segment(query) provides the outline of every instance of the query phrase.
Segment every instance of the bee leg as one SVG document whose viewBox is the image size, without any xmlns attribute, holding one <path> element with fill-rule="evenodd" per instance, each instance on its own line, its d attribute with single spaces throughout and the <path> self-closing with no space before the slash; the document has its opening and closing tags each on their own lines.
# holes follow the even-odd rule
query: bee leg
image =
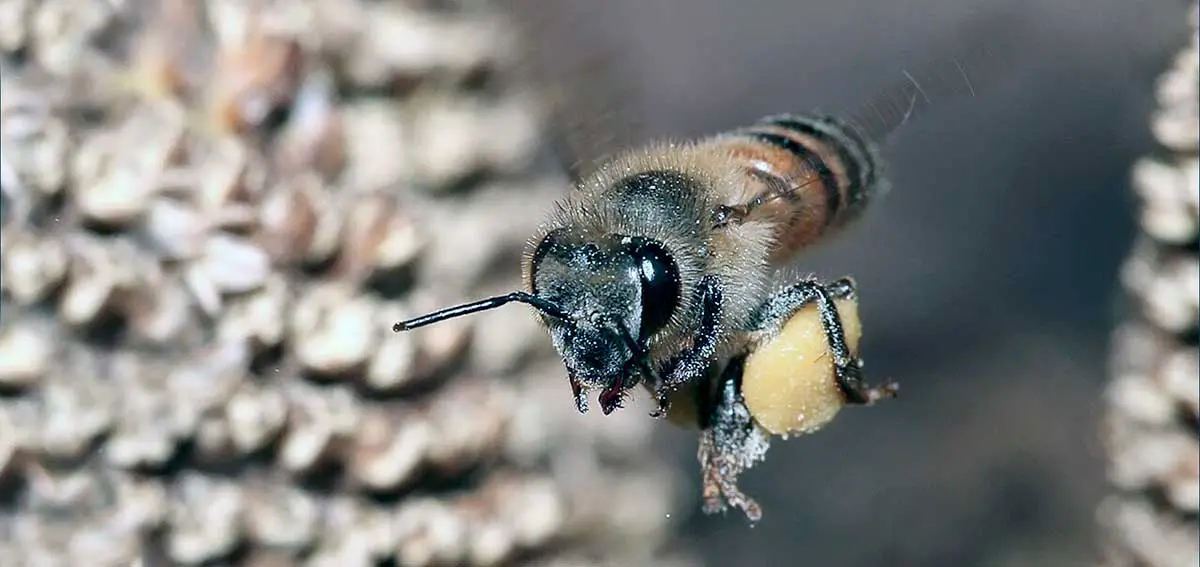
<svg viewBox="0 0 1200 567">
<path fill-rule="evenodd" d="M 769 435 L 754 423 L 740 393 L 740 387 L 744 356 L 732 361 L 722 374 L 717 388 L 707 403 L 702 400 L 701 416 L 703 429 L 698 452 L 703 484 L 703 511 L 707 514 L 722 512 L 730 505 L 741 508 L 751 522 L 757 522 L 762 516 L 761 507 L 755 500 L 747 496 L 739 489 L 737 481 L 740 474 L 764 458 L 769 446 Z"/>
<path fill-rule="evenodd" d="M 895 397 L 899 386 L 893 382 L 887 382 L 880 386 L 870 387 L 864 383 L 861 371 L 861 360 L 851 354 L 834 299 L 854 299 L 857 294 L 854 282 L 849 278 L 843 278 L 824 285 L 813 280 L 803 281 L 786 288 L 770 298 L 759 311 L 758 322 L 755 330 L 776 333 L 790 317 L 800 309 L 815 301 L 833 360 L 836 379 L 848 405 L 870 405 L 882 399 Z"/>
<path fill-rule="evenodd" d="M 668 395 L 677 387 L 703 378 L 715 353 L 719 339 L 722 304 L 722 291 L 716 278 L 709 276 L 700 281 L 697 291 L 701 298 L 702 317 L 692 345 L 670 360 L 665 367 L 660 382 L 654 386 L 658 408 L 652 415 L 660 417 L 666 415 L 669 406 Z"/>
</svg>

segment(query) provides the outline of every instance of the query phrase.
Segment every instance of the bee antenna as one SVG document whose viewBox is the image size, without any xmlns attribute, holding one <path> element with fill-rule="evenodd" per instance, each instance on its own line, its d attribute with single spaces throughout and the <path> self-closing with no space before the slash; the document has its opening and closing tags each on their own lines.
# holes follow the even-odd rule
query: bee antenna
<svg viewBox="0 0 1200 567">
<path fill-rule="evenodd" d="M 545 315 L 569 321 L 569 316 L 559 307 L 555 303 L 526 292 L 516 291 L 510 293 L 483 299 L 475 302 L 457 305 L 404 321 L 398 322 L 393 325 L 393 332 L 406 331 L 445 320 L 496 308 L 511 302 L 518 302 L 530 305 Z"/>
</svg>

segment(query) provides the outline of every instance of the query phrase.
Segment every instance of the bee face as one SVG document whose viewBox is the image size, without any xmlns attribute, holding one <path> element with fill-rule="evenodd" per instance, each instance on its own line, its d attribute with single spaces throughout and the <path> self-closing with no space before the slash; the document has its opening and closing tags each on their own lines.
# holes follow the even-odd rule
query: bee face
<svg viewBox="0 0 1200 567">
<path fill-rule="evenodd" d="M 616 408 L 626 392 L 651 372 L 646 357 L 650 339 L 667 324 L 679 303 L 680 281 L 675 263 L 664 247 L 651 239 L 612 234 L 589 240 L 565 227 L 550 232 L 537 245 L 532 256 L 530 280 L 533 294 L 559 307 L 566 317 L 544 317 L 554 345 L 565 362 L 580 411 L 586 409 L 586 392 L 592 389 L 602 389 L 601 405 L 606 414 Z"/>
</svg>

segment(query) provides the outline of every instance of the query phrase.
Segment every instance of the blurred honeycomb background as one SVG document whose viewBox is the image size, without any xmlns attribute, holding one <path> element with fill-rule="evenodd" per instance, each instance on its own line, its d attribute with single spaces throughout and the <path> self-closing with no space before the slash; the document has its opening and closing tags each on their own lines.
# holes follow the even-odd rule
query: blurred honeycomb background
<svg viewBox="0 0 1200 567">
<path fill-rule="evenodd" d="M 1100 508 L 1109 566 L 1200 564 L 1200 527 L 1197 523 L 1200 504 L 1200 449 L 1197 438 L 1200 413 L 1200 356 L 1196 343 L 1200 319 L 1197 308 L 1200 285 L 1197 208 L 1200 201 L 1200 166 L 1197 155 L 1200 132 L 1197 109 L 1200 99 L 1200 5 L 1192 4 L 1192 39 L 1155 83 L 1156 105 L 1150 125 L 1158 146 L 1134 165 L 1131 184 L 1137 198 L 1138 233 L 1119 274 L 1130 307 L 1113 335 L 1112 378 L 1105 395 L 1109 407 L 1103 425 L 1110 460 L 1109 475 L 1116 489 Z"/>
<path fill-rule="evenodd" d="M 688 564 L 667 547 L 676 471 L 651 452 L 651 421 L 632 412 L 606 420 L 579 418 L 541 330 L 527 311 L 510 310 L 404 335 L 391 332 L 391 323 L 448 302 L 517 285 L 517 253 L 539 220 L 539 207 L 566 189 L 565 176 L 543 165 L 539 98 L 519 76 L 521 44 L 507 15 L 487 2 L 245 1 L 5 1 L 0 4 L 3 225 L 0 372 L 0 565 L 495 565 Z"/>
<path fill-rule="evenodd" d="M 1196 15 L 1183 3 L 914 0 L 910 2 L 720 0 L 262 0 L 0 0 L 0 279 L 0 565 L 354 565 L 395 564 L 983 566 L 1055 567 L 1099 562 L 1097 510 L 1114 477 L 1135 514 L 1108 506 L 1102 526 L 1157 534 L 1145 487 L 1164 483 L 1159 470 L 1119 468 L 1120 443 L 1102 418 L 1124 412 L 1110 370 L 1112 330 L 1146 309 L 1121 300 L 1119 271 L 1142 235 L 1129 173 L 1138 157 L 1163 151 L 1148 120 L 1163 100 L 1153 86 L 1195 35 Z M 705 134 L 783 110 L 849 110 L 911 67 L 955 54 L 965 29 L 986 29 L 992 20 L 1015 28 L 1017 39 L 976 77 L 978 95 L 913 121 L 886 152 L 895 189 L 859 227 L 804 259 L 803 268 L 825 276 L 853 274 L 861 285 L 867 372 L 902 383 L 902 399 L 873 410 L 851 410 L 819 435 L 775 445 L 767 461 L 744 477 L 744 488 L 765 506 L 763 522 L 700 515 L 694 435 L 651 420 L 639 406 L 610 416 L 576 415 L 558 365 L 528 313 L 515 307 L 401 336 L 388 329 L 397 318 L 516 285 L 518 250 L 552 199 L 567 186 L 546 144 L 554 102 L 569 108 L 569 136 L 597 144 Z M 527 81 L 529 54 L 565 61 L 544 80 L 569 84 L 562 94 Z M 1196 524 L 1193 508 L 1175 541 L 1110 539 L 1121 553 L 1181 544 Z M 1188 555 L 1136 561 L 1113 565 L 1191 565 Z M 1197 346 L 1180 334 L 1185 380 Z M 499 9 L 519 1 L 520 21 L 510 23 Z M 1194 447 L 1196 424 L 1172 428 Z M 1194 124 L 1196 107 L 1184 105 L 1178 124 Z"/>
</svg>

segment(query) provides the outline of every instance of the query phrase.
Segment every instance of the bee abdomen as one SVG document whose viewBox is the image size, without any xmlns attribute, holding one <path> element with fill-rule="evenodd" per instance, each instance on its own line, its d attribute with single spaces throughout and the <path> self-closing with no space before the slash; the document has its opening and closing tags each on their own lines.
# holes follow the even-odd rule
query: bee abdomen
<svg viewBox="0 0 1200 567">
<path fill-rule="evenodd" d="M 785 188 L 772 197 L 783 197 L 808 209 L 822 208 L 825 227 L 832 228 L 854 218 L 866 205 L 879 186 L 879 165 L 873 144 L 859 135 L 854 126 L 831 116 L 783 114 L 765 117 L 753 125 L 733 132 L 734 136 L 770 146 L 773 150 L 781 150 L 790 163 L 770 163 L 770 172 L 782 178 L 778 185 Z"/>
<path fill-rule="evenodd" d="M 808 136 L 820 142 L 829 152 L 820 155 L 837 160 L 845 174 L 844 183 L 840 184 L 840 216 L 854 216 L 866 205 L 875 190 L 879 188 L 880 165 L 874 143 L 864 138 L 853 124 L 829 115 L 778 115 L 764 118 L 760 123 L 781 127 L 802 136 Z"/>
</svg>

